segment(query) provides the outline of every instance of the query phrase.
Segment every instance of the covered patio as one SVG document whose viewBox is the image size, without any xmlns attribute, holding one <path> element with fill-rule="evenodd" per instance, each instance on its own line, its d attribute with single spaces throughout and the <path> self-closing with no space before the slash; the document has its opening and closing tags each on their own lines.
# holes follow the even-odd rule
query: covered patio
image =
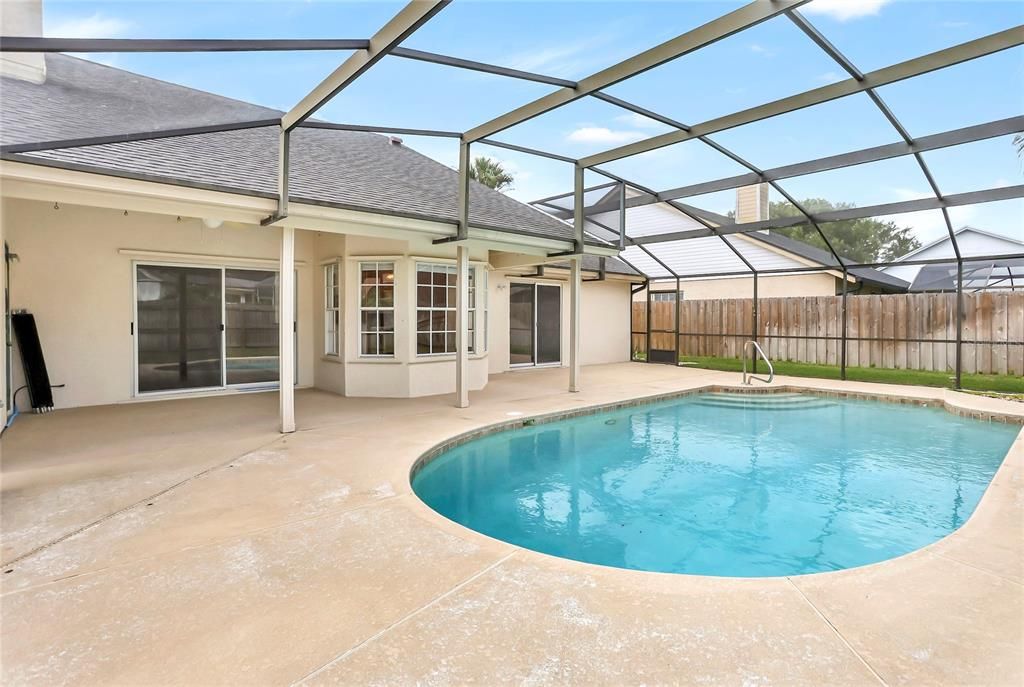
<svg viewBox="0 0 1024 687">
<path fill-rule="evenodd" d="M 420 455 L 447 439 L 494 424 L 707 387 L 737 385 L 738 374 L 625 363 L 584 368 L 589 384 L 578 394 L 566 393 L 567 369 L 550 369 L 496 376 L 469 408 L 454 408 L 450 396 L 413 399 L 350 399 L 313 390 L 297 391 L 298 432 L 281 436 L 272 415 L 276 394 L 264 393 L 82 408 L 21 420 L 4 436 L 3 499 L 4 540 L 2 678 L 5 683 L 140 683 L 159 675 L 163 683 L 465 684 L 498 682 L 607 684 L 688 682 L 786 684 L 1009 683 L 1020 679 L 1024 435 L 1018 439 L 971 520 L 954 535 L 915 553 L 875 565 L 833 573 L 788 578 L 736 579 L 646 573 L 589 565 L 526 551 L 456 525 L 428 508 L 410 490 L 409 472 Z M 774 384 L 865 395 L 900 396 L 986 417 L 1021 414 L 1019 404 L 945 390 L 779 378 Z"/>
</svg>

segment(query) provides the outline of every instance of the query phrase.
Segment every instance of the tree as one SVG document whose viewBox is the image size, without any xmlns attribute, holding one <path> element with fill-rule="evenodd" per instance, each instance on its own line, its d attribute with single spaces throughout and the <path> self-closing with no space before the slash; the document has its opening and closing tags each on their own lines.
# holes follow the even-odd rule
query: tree
<svg viewBox="0 0 1024 687">
<path fill-rule="evenodd" d="M 821 227 L 835 250 L 841 257 L 849 258 L 859 263 L 873 263 L 893 260 L 919 247 L 920 243 L 912 234 L 912 227 L 899 227 L 895 222 L 865 218 L 824 223 Z M 806 224 L 793 227 L 771 229 L 771 232 L 780 234 L 826 250 L 827 246 L 814 227 Z M 812 214 L 852 208 L 854 204 L 844 203 L 833 204 L 824 199 L 815 198 L 802 201 L 802 207 Z M 771 202 L 768 213 L 771 218 L 800 216 L 800 212 L 790 202 Z"/>
<path fill-rule="evenodd" d="M 502 191 L 511 188 L 515 178 L 503 167 L 501 163 L 485 156 L 479 156 L 474 159 L 469 171 L 469 177 L 497 191 Z"/>
<path fill-rule="evenodd" d="M 1013 144 L 1016 148 L 1018 156 L 1024 157 L 1024 134 L 1016 134 L 1013 139 Z"/>
</svg>

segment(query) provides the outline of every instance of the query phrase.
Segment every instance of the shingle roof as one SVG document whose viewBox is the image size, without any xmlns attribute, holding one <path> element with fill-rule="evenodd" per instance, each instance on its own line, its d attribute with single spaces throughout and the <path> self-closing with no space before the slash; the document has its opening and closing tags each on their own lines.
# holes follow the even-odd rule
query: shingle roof
<svg viewBox="0 0 1024 687">
<path fill-rule="evenodd" d="M 165 130 L 279 117 L 281 112 L 62 55 L 47 55 L 47 81 L 40 85 L 4 77 L 0 115 L 3 145 Z M 291 136 L 291 198 L 296 201 L 399 216 L 456 222 L 457 172 L 403 145 L 392 144 L 387 135 L 300 127 Z M 153 181 L 276 198 L 278 141 L 276 126 L 5 154 L 9 159 Z M 470 218 L 472 226 L 548 238 L 572 240 L 572 227 L 538 210 L 477 183 L 470 182 Z M 618 260 L 609 260 L 608 271 L 631 275 L 636 273 Z"/>
<path fill-rule="evenodd" d="M 2 78 L 3 96 L 0 103 L 0 141 L 3 145 L 154 131 L 280 117 L 279 111 L 166 82 L 62 54 L 46 54 L 46 80 L 42 85 L 11 78 Z"/>
<path fill-rule="evenodd" d="M 835 265 L 835 261 L 829 252 L 795 239 L 776 233 L 750 232 L 742 235 L 748 238 L 762 242 L 824 265 Z M 906 291 L 910 284 L 904 280 L 872 268 L 851 268 L 848 272 L 862 282 L 900 291 Z M 843 257 L 843 261 L 855 263 L 855 260 Z"/>
</svg>

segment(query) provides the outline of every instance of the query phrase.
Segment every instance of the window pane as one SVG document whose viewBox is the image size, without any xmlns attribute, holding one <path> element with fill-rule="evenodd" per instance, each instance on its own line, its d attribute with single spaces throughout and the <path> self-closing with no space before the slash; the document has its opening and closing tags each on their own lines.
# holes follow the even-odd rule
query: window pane
<svg viewBox="0 0 1024 687">
<path fill-rule="evenodd" d="M 430 307 L 431 303 L 431 288 L 427 286 L 417 286 L 417 307 Z"/>
<path fill-rule="evenodd" d="M 456 336 L 453 332 L 446 335 L 446 343 L 447 345 L 446 352 L 456 352 Z"/>
<path fill-rule="evenodd" d="M 382 334 L 380 337 L 380 354 L 385 355 L 394 355 L 394 334 Z"/>
<path fill-rule="evenodd" d="M 433 273 L 433 284 L 435 285 L 442 286 L 446 285 L 446 275 L 442 272 L 438 271 Z"/>
<path fill-rule="evenodd" d="M 375 355 L 378 353 L 377 346 L 377 338 L 375 334 L 363 334 L 361 337 L 362 345 L 361 352 L 365 355 Z"/>
<path fill-rule="evenodd" d="M 376 270 L 368 266 L 364 266 L 361 271 L 361 284 L 372 284 L 376 282 Z"/>
<path fill-rule="evenodd" d="M 422 332 L 428 332 L 430 329 L 430 320 L 431 314 L 429 310 L 417 310 L 417 331 Z"/>
<path fill-rule="evenodd" d="M 417 284 L 431 284 L 431 274 L 429 270 L 422 266 L 419 266 L 417 270 Z"/>
<path fill-rule="evenodd" d="M 394 287 L 387 285 L 385 286 L 378 287 L 378 296 L 379 298 L 378 307 L 394 307 Z"/>
<path fill-rule="evenodd" d="M 362 323 L 361 330 L 365 332 L 377 332 L 377 312 L 362 312 L 361 317 Z"/>
<path fill-rule="evenodd" d="M 433 307 L 438 308 L 442 308 L 446 307 L 445 288 L 435 287 L 433 289 Z"/>
<path fill-rule="evenodd" d="M 455 288 L 447 288 L 447 307 L 451 308 L 455 308 L 457 304 L 457 294 Z"/>
<path fill-rule="evenodd" d="M 442 353 L 445 349 L 445 335 L 442 333 L 436 333 L 431 335 L 432 347 L 432 353 Z"/>
<path fill-rule="evenodd" d="M 377 307 L 377 288 L 373 286 L 363 286 L 361 290 L 362 294 L 361 299 L 361 307 Z"/>
<path fill-rule="evenodd" d="M 430 354 L 430 335 L 420 333 L 417 337 L 417 354 Z"/>
<path fill-rule="evenodd" d="M 379 263 L 378 268 L 379 270 L 378 275 L 379 283 L 384 284 L 393 284 L 395 280 L 393 263 Z"/>
<path fill-rule="evenodd" d="M 392 332 L 394 331 L 394 315 L 393 311 L 381 311 L 377 314 L 379 315 L 380 329 L 381 331 Z"/>
</svg>

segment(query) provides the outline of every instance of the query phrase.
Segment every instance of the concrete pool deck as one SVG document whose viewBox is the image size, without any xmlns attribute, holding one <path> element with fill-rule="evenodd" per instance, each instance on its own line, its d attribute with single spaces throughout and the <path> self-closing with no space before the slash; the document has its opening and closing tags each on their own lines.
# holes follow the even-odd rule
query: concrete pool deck
<svg viewBox="0 0 1024 687">
<path fill-rule="evenodd" d="M 954 535 L 914 553 L 865 568 L 801 577 L 745 580 L 646 573 L 601 567 L 541 555 L 474 533 L 435 514 L 410 492 L 409 470 L 419 456 L 444 440 L 497 422 L 713 385 L 737 385 L 740 374 L 637 364 L 585 367 L 581 394 L 567 394 L 565 369 L 534 370 L 495 376 L 467 410 L 452 408 L 450 396 L 404 400 L 344 398 L 312 390 L 297 393 L 298 433 L 276 434 L 276 394 L 247 394 L 79 409 L 19 418 L 3 438 L 2 507 L 3 560 L 0 641 L 0 680 L 5 684 L 577 684 L 700 683 L 727 684 L 1021 684 L 1024 675 L 1024 431 L 1017 440 L 971 519 Z M 894 395 L 949 403 L 984 414 L 1024 414 L 1022 404 L 934 389 L 779 377 L 774 385 Z"/>
</svg>

